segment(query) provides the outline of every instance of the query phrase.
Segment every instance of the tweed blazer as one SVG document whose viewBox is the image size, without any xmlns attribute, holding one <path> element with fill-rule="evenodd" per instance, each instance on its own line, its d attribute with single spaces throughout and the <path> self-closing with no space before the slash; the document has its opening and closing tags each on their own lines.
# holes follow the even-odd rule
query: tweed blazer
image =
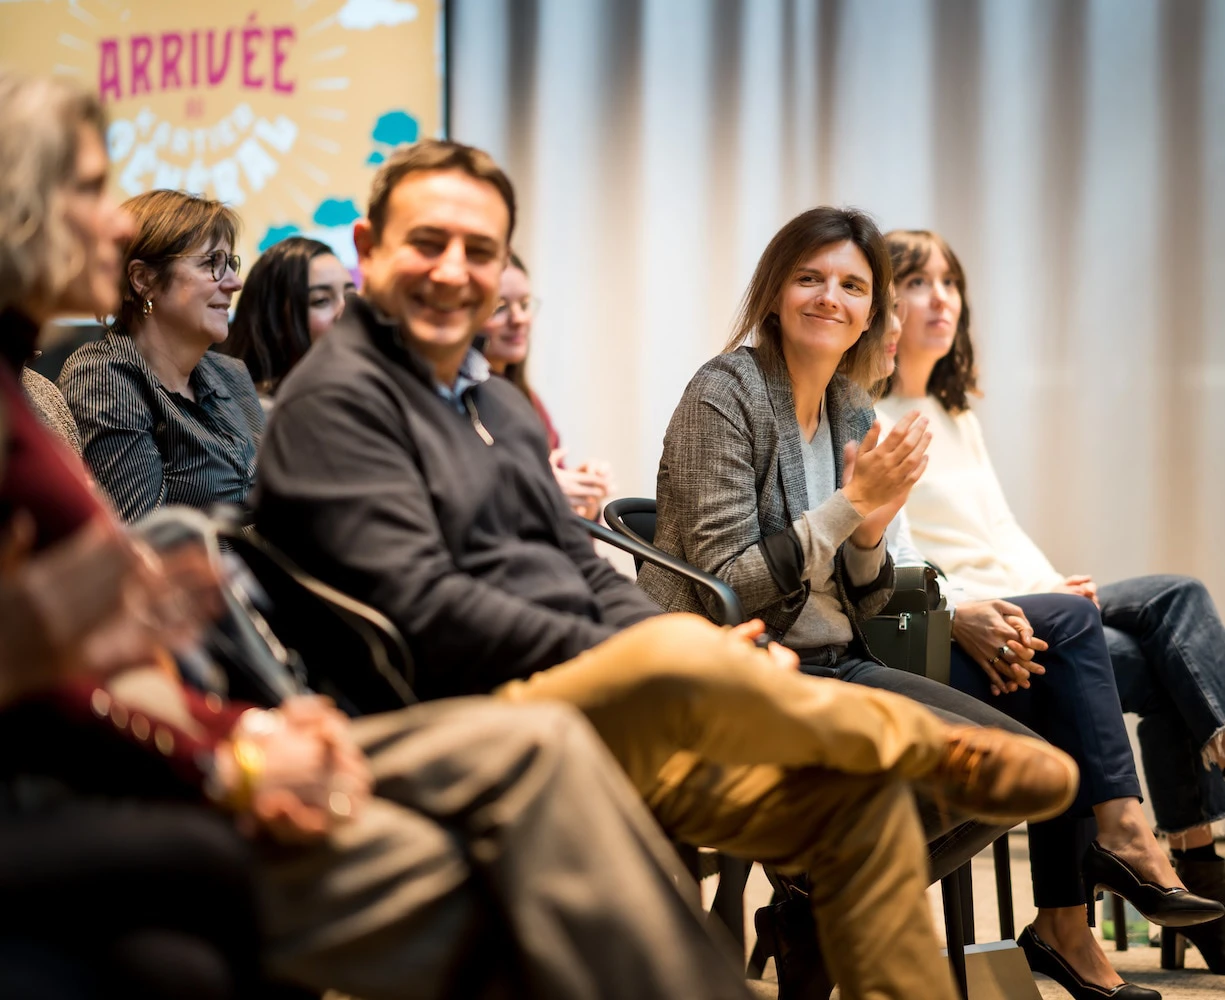
<svg viewBox="0 0 1225 1000">
<path fill-rule="evenodd" d="M 739 596 L 747 613 L 764 621 L 771 637 L 781 641 L 797 619 L 810 593 L 807 581 L 785 593 L 771 570 L 763 540 L 786 531 L 809 508 L 799 432 L 789 376 L 785 369 L 765 371 L 754 348 L 743 347 L 708 361 L 690 381 L 667 429 L 657 481 L 658 512 L 655 545 L 727 582 Z M 827 389 L 824 419 L 830 420 L 838 486 L 842 486 L 844 445 L 850 440 L 861 441 L 875 416 L 867 394 L 837 373 Z M 855 587 L 846 575 L 840 546 L 835 557 L 834 577 L 839 600 L 857 638 L 862 639 L 858 622 L 881 611 L 893 590 L 893 568 L 888 557 L 880 576 L 866 587 Z M 714 606 L 706 593 L 679 576 L 646 564 L 637 577 L 640 587 L 666 611 L 684 611 L 713 616 Z"/>
</svg>

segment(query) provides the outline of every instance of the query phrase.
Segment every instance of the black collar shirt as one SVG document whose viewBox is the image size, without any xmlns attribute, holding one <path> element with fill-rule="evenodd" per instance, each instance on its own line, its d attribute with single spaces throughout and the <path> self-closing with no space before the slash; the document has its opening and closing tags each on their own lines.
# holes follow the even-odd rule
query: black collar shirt
<svg viewBox="0 0 1225 1000">
<path fill-rule="evenodd" d="M 85 461 L 124 519 L 131 522 L 164 505 L 179 504 L 205 509 L 217 503 L 244 504 L 255 480 L 257 450 L 265 418 L 254 383 L 242 361 L 208 351 L 189 377 L 194 401 L 163 386 L 129 336 L 112 327 L 100 340 L 85 345 L 69 357 L 58 382 L 80 430 Z"/>
</svg>

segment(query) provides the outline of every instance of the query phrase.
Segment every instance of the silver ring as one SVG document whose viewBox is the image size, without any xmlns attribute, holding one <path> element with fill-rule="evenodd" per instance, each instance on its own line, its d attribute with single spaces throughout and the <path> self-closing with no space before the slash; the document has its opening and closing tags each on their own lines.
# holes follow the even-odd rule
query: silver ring
<svg viewBox="0 0 1225 1000">
<path fill-rule="evenodd" d="M 998 649 L 998 658 L 1007 660 L 1008 655 L 1011 651 L 1009 647 L 1005 646 L 999 646 Z"/>
</svg>

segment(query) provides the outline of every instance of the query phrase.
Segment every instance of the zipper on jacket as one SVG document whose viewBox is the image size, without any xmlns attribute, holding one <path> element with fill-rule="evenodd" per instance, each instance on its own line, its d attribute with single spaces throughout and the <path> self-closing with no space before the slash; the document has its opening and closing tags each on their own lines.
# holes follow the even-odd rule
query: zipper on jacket
<svg viewBox="0 0 1225 1000">
<path fill-rule="evenodd" d="M 482 422 L 480 418 L 474 402 L 469 394 L 465 393 L 463 397 L 464 403 L 470 417 L 471 422 L 477 434 L 486 445 L 492 447 L 495 443 L 494 438 Z"/>
</svg>

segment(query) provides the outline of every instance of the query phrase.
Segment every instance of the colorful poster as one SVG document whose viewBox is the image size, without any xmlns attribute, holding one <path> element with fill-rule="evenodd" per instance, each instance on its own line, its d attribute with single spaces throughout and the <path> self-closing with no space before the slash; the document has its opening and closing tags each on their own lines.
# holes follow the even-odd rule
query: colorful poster
<svg viewBox="0 0 1225 1000">
<path fill-rule="evenodd" d="M 27 73 L 63 73 L 98 91 L 112 120 L 108 137 L 116 191 L 123 199 L 153 188 L 180 188 L 219 199 L 236 208 L 245 225 L 238 250 L 248 262 L 277 240 L 293 234 L 309 235 L 331 244 L 347 266 L 356 266 L 350 227 L 363 211 L 373 169 L 395 145 L 442 133 L 443 69 L 441 0 L 264 0 L 263 6 L 226 0 L 194 4 L 162 0 L 0 0 L 0 63 Z"/>
</svg>

